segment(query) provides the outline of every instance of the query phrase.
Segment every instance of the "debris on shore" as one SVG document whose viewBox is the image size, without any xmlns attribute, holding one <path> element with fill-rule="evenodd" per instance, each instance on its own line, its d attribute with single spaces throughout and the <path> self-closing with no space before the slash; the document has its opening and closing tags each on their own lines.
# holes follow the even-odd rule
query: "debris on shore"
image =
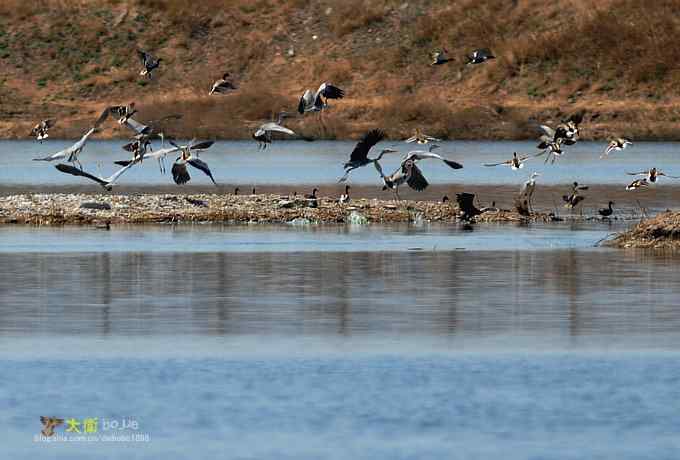
<svg viewBox="0 0 680 460">
<path fill-rule="evenodd" d="M 312 203 L 306 198 L 272 195 L 242 195 L 206 194 L 188 195 L 154 194 L 150 193 L 127 195 L 105 194 L 22 194 L 5 196 L 0 207 L 0 224 L 64 225 L 71 224 L 79 225 L 167 223 L 272 223 L 309 222 L 314 224 L 333 223 L 367 224 L 374 223 L 421 222 L 453 222 L 458 220 L 459 208 L 455 203 L 443 203 L 431 201 L 399 201 L 368 199 L 355 199 L 346 204 L 339 204 L 336 199 L 320 197 Z M 501 222 L 552 221 L 552 215 L 535 213 L 530 216 L 522 216 L 513 210 L 498 210 L 479 215 L 474 219 L 479 222 Z"/>
<path fill-rule="evenodd" d="M 680 212 L 667 211 L 649 219 L 643 220 L 629 230 L 618 235 L 614 238 L 608 241 L 605 245 L 622 248 L 639 248 L 662 249 L 680 249 Z"/>
</svg>

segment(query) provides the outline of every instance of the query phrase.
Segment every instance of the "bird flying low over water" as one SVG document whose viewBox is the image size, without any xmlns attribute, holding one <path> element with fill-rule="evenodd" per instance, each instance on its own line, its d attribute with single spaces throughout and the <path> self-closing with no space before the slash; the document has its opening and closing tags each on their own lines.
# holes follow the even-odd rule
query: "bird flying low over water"
<svg viewBox="0 0 680 460">
<path fill-rule="evenodd" d="M 436 138 L 425 134 L 419 129 L 416 129 L 413 136 L 403 141 L 406 143 L 411 143 L 416 142 L 419 144 L 426 144 L 430 142 L 441 142 L 441 139 Z"/>
<path fill-rule="evenodd" d="M 481 48 L 474 51 L 468 55 L 466 57 L 468 61 L 468 65 L 475 64 L 480 64 L 485 62 L 491 59 L 495 59 L 495 57 L 492 53 L 488 48 Z"/>
<path fill-rule="evenodd" d="M 41 144 L 44 139 L 46 139 L 49 137 L 48 132 L 49 129 L 54 126 L 56 121 L 53 119 L 45 119 L 36 124 L 32 130 L 31 135 L 36 137 L 36 140 L 40 141 Z"/>
<path fill-rule="evenodd" d="M 73 164 L 78 164 L 82 171 L 82 166 L 78 160 L 78 156 L 82 151 L 91 135 L 95 133 L 99 128 L 99 127 L 108 116 L 108 109 L 106 109 L 95 122 L 92 128 L 89 129 L 76 143 L 71 146 L 52 155 L 42 158 L 34 158 L 33 161 L 47 161 L 64 160 Z"/>
<path fill-rule="evenodd" d="M 192 150 L 201 150 L 206 149 L 212 145 L 214 141 L 206 141 L 197 144 L 193 142 L 185 146 L 180 146 L 171 141 L 169 141 L 172 145 L 181 151 L 180 156 L 175 161 L 171 169 L 174 182 L 179 185 L 182 185 L 190 181 L 191 178 L 187 169 L 187 164 L 201 171 L 210 178 L 214 185 L 217 185 L 211 172 L 207 164 L 196 156 L 193 157 Z"/>
<path fill-rule="evenodd" d="M 54 166 L 56 169 L 64 173 L 87 178 L 97 183 L 110 192 L 115 184 L 115 183 L 122 174 L 132 167 L 134 163 L 125 166 L 108 178 L 104 178 L 93 175 L 71 165 L 61 163 Z"/>
<path fill-rule="evenodd" d="M 610 141 L 607 147 L 603 153 L 600 158 L 603 158 L 609 155 L 613 151 L 620 151 L 624 149 L 629 145 L 633 144 L 631 141 L 625 138 L 615 138 Z"/>
<path fill-rule="evenodd" d="M 463 192 L 456 194 L 456 200 L 460 210 L 459 214 L 459 218 L 464 221 L 469 222 L 475 217 L 489 211 L 499 211 L 494 206 L 490 207 L 477 208 L 474 203 L 475 194 Z"/>
<path fill-rule="evenodd" d="M 345 174 L 340 178 L 338 182 L 342 182 L 346 181 L 350 173 L 355 169 L 368 165 L 372 163 L 377 164 L 377 161 L 381 159 L 384 154 L 391 153 L 398 153 L 397 150 L 387 148 L 382 150 L 376 158 L 369 158 L 368 156 L 369 150 L 384 139 L 385 135 L 383 131 L 379 129 L 373 129 L 365 134 L 356 145 L 351 153 L 349 161 L 344 164 Z"/>
<path fill-rule="evenodd" d="M 637 172 L 633 173 L 626 173 L 633 176 L 640 175 L 646 176 L 646 181 L 653 184 L 656 183 L 660 175 L 661 176 L 668 177 L 674 179 L 680 179 L 680 176 L 672 176 L 665 173 L 659 169 L 654 167 L 646 171 Z"/>
<path fill-rule="evenodd" d="M 642 187 L 646 187 L 650 184 L 646 181 L 648 180 L 644 178 L 642 179 L 637 179 L 627 186 L 625 189 L 629 191 L 636 190 Z"/>
<path fill-rule="evenodd" d="M 141 61 L 144 68 L 140 72 L 141 77 L 145 75 L 150 79 L 152 78 L 152 73 L 155 69 L 159 68 L 162 58 L 157 59 L 149 53 L 142 50 L 137 50 L 138 55 Z"/>
<path fill-rule="evenodd" d="M 436 50 L 430 53 L 432 59 L 431 66 L 438 65 L 442 65 L 453 60 L 447 56 L 448 52 L 444 47 L 440 50 Z"/>
<path fill-rule="evenodd" d="M 236 90 L 237 88 L 230 79 L 230 75 L 228 72 L 223 74 L 222 78 L 214 82 L 208 95 L 212 95 L 215 93 L 227 93 Z"/>
<path fill-rule="evenodd" d="M 254 132 L 252 136 L 258 143 L 258 148 L 263 150 L 267 148 L 267 145 L 272 143 L 272 132 L 278 132 L 290 135 L 295 136 L 295 132 L 282 126 L 283 119 L 288 115 L 286 112 L 280 112 L 276 122 L 268 122 L 263 124 Z"/>
<path fill-rule="evenodd" d="M 562 139 L 560 138 L 553 140 L 545 134 L 540 137 L 540 143 L 536 146 L 543 151 L 533 156 L 538 157 L 547 154 L 545 161 L 546 164 L 550 160 L 553 165 L 557 158 L 563 154 L 561 147 Z"/>
<path fill-rule="evenodd" d="M 385 176 L 380 164 L 377 160 L 374 163 L 376 169 L 379 173 L 384 182 L 383 190 L 389 189 L 393 190 L 397 199 L 400 199 L 397 188 L 405 183 L 411 188 L 417 191 L 423 191 L 429 186 L 428 182 L 416 164 L 419 161 L 426 159 L 436 159 L 440 160 L 453 169 L 460 169 L 464 166 L 454 161 L 445 159 L 439 155 L 431 152 L 439 146 L 435 145 L 431 145 L 429 151 L 413 151 L 408 153 L 406 157 L 402 160 L 400 167 L 393 173 L 389 176 Z"/>
<path fill-rule="evenodd" d="M 579 196 L 579 191 L 588 190 L 588 186 L 581 185 L 576 182 L 572 183 L 572 190 L 570 195 L 565 195 L 562 197 L 565 202 L 565 207 L 572 208 L 576 207 L 579 203 L 586 198 L 580 195 Z"/>
<path fill-rule="evenodd" d="M 125 124 L 130 118 L 133 114 L 137 113 L 134 102 L 132 102 L 125 106 L 112 106 L 107 109 L 109 113 L 113 116 L 118 118 L 117 122 L 121 125 Z"/>
<path fill-rule="evenodd" d="M 598 212 L 602 217 L 607 217 L 607 218 L 613 214 L 613 210 L 612 206 L 615 202 L 609 201 L 607 207 L 605 208 L 599 209 Z"/>
<path fill-rule="evenodd" d="M 342 99 L 345 95 L 345 91 L 329 83 L 323 82 L 319 87 L 315 94 L 311 90 L 307 89 L 299 100 L 298 111 L 301 114 L 312 112 L 320 112 L 328 107 L 327 99 Z"/>
<path fill-rule="evenodd" d="M 518 157 L 517 152 L 513 152 L 513 158 L 509 160 L 503 162 L 497 163 L 487 163 L 482 165 L 489 167 L 494 167 L 499 165 L 510 166 L 514 170 L 520 169 L 524 167 L 524 162 L 530 159 L 530 156 Z"/>
</svg>

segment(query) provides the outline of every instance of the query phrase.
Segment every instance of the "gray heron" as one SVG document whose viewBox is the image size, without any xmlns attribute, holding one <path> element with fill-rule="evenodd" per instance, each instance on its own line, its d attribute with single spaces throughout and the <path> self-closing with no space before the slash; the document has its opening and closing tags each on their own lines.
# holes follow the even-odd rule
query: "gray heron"
<svg viewBox="0 0 680 460">
<path fill-rule="evenodd" d="M 293 131 L 283 126 L 282 125 L 283 120 L 288 114 L 285 112 L 280 112 L 276 122 L 268 122 L 263 124 L 254 132 L 252 136 L 258 143 L 258 148 L 262 150 L 266 149 L 268 144 L 272 143 L 272 132 L 278 132 L 294 136 L 297 134 Z"/>
<path fill-rule="evenodd" d="M 341 89 L 327 82 L 323 82 L 315 93 L 308 89 L 305 91 L 299 101 L 298 108 L 298 112 L 303 115 L 310 112 L 320 112 L 328 107 L 327 99 L 342 99 L 345 95 L 344 90 Z"/>
<path fill-rule="evenodd" d="M 58 171 L 71 175 L 83 177 L 96 182 L 106 190 L 110 192 L 120 176 L 134 165 L 134 162 L 121 168 L 108 178 L 104 178 L 94 175 L 68 164 L 60 163 L 54 166 Z"/>
<path fill-rule="evenodd" d="M 350 155 L 350 160 L 344 164 L 345 174 L 340 178 L 338 182 L 343 182 L 347 180 L 352 170 L 368 165 L 372 163 L 377 164 L 384 154 L 391 153 L 396 153 L 399 151 L 392 149 L 383 149 L 376 158 L 369 158 L 368 155 L 369 151 L 377 144 L 384 139 L 385 135 L 383 131 L 379 129 L 374 129 L 367 132 L 359 141 L 354 148 Z"/>
<path fill-rule="evenodd" d="M 175 161 L 172 166 L 171 170 L 175 184 L 182 185 L 190 181 L 191 178 L 188 172 L 187 164 L 201 171 L 210 178 L 214 185 L 217 185 L 207 163 L 192 154 L 192 150 L 201 150 L 197 147 L 205 145 L 208 147 L 214 142 L 208 141 L 196 144 L 193 142 L 185 146 L 180 146 L 171 141 L 169 141 L 173 147 L 177 147 L 181 152 L 180 156 Z"/>
</svg>

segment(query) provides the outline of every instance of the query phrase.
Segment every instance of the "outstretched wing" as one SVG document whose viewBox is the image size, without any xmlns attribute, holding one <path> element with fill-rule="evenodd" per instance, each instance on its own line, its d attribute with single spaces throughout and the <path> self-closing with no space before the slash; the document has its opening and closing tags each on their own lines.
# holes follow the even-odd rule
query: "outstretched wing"
<svg viewBox="0 0 680 460">
<path fill-rule="evenodd" d="M 540 125 L 539 127 L 551 141 L 552 140 L 556 137 L 555 136 L 556 131 L 552 128 L 546 125 Z M 541 140 L 544 140 L 543 136 L 541 136 Z"/>
<path fill-rule="evenodd" d="M 339 99 L 343 98 L 345 94 L 343 90 L 331 84 L 323 83 L 319 89 L 320 94 L 324 96 L 325 98 L 330 99 Z"/>
<path fill-rule="evenodd" d="M 263 131 L 272 131 L 279 132 L 291 135 L 295 135 L 295 132 L 278 124 L 274 122 L 269 122 L 260 126 L 259 130 L 256 133 Z"/>
<path fill-rule="evenodd" d="M 493 167 L 501 165 L 508 165 L 512 163 L 512 160 L 507 160 L 509 161 L 506 161 L 498 163 L 486 163 L 482 165 L 488 167 Z"/>
<path fill-rule="evenodd" d="M 197 158 L 193 158 L 189 160 L 188 159 L 187 163 L 203 172 L 210 178 L 213 183 L 213 184 L 217 185 L 209 168 L 207 164 L 203 161 Z"/>
<path fill-rule="evenodd" d="M 146 64 L 147 60 L 151 58 L 151 55 L 142 50 L 139 50 L 138 48 L 137 52 L 142 64 Z"/>
<path fill-rule="evenodd" d="M 66 164 L 59 163 L 54 167 L 61 172 L 72 175 L 77 176 L 84 177 L 91 180 L 96 182 L 101 185 L 104 186 L 108 185 L 107 181 L 93 175 L 73 166 Z"/>
<path fill-rule="evenodd" d="M 210 140 L 212 141 L 206 141 L 200 142 L 190 145 L 189 149 L 194 150 L 205 150 L 209 148 L 213 145 L 215 141 Z"/>
<path fill-rule="evenodd" d="M 383 131 L 379 129 L 375 129 L 366 133 L 362 138 L 356 145 L 350 156 L 350 161 L 363 161 L 367 159 L 368 153 L 371 148 L 382 140 L 384 139 L 385 135 Z"/>
<path fill-rule="evenodd" d="M 462 169 L 463 165 L 454 161 L 446 159 L 437 154 L 431 152 L 419 151 L 410 152 L 406 159 L 407 160 L 411 159 L 414 160 L 433 159 L 437 159 L 442 161 L 450 167 L 454 169 Z"/>
<path fill-rule="evenodd" d="M 417 191 L 423 191 L 428 187 L 429 183 L 423 175 L 419 168 L 417 167 L 415 163 L 411 162 L 404 166 L 411 171 L 407 180 L 407 184 L 413 189 Z"/>
</svg>

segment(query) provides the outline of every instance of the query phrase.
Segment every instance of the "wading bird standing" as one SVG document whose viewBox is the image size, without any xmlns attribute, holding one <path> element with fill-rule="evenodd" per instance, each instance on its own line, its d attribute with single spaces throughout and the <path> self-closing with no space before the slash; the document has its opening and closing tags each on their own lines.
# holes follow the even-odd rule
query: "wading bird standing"
<svg viewBox="0 0 680 460">
<path fill-rule="evenodd" d="M 214 82 L 208 95 L 212 95 L 215 93 L 227 93 L 236 90 L 237 88 L 230 79 L 230 75 L 227 71 L 221 78 Z"/>
<path fill-rule="evenodd" d="M 533 172 L 528 180 L 525 182 L 520 191 L 519 200 L 522 202 L 526 201 L 526 209 L 529 213 L 533 211 L 533 205 L 532 203 L 536 185 L 536 179 L 540 174 L 536 172 Z"/>
<path fill-rule="evenodd" d="M 36 138 L 41 144 L 44 139 L 47 139 L 49 136 L 47 131 L 55 125 L 55 119 L 47 119 L 41 121 L 35 125 L 31 132 L 31 135 L 36 137 Z"/>
<path fill-rule="evenodd" d="M 600 158 L 606 157 L 613 151 L 620 151 L 625 149 L 628 145 L 632 145 L 632 142 L 630 140 L 623 138 L 615 138 L 610 141 L 607 147 L 603 153 Z"/>
<path fill-rule="evenodd" d="M 350 185 L 346 185 L 345 187 L 345 191 L 340 197 L 338 201 L 341 204 L 345 204 L 350 202 L 350 194 L 349 196 Z"/>
<path fill-rule="evenodd" d="M 483 165 L 487 167 L 493 167 L 501 165 L 510 166 L 512 170 L 516 170 L 520 169 L 524 167 L 524 162 L 530 159 L 530 156 L 518 157 L 517 152 L 513 152 L 513 158 L 509 160 L 499 163 L 488 163 Z"/>
<path fill-rule="evenodd" d="M 345 174 L 340 178 L 338 182 L 342 182 L 346 181 L 350 173 L 355 169 L 368 165 L 372 163 L 377 164 L 384 154 L 389 153 L 397 153 L 397 151 L 392 149 L 383 149 L 376 158 L 368 158 L 368 154 L 371 148 L 384 139 L 385 135 L 383 131 L 379 129 L 373 129 L 365 134 L 356 145 L 351 153 L 349 161 L 344 164 Z"/>
<path fill-rule="evenodd" d="M 327 101 L 329 99 L 342 99 L 345 94 L 343 90 L 329 83 L 323 82 L 315 93 L 308 89 L 304 93 L 302 97 L 300 98 L 298 106 L 298 113 L 303 114 L 311 112 L 320 112 L 329 107 Z"/>
<path fill-rule="evenodd" d="M 157 59 L 152 55 L 142 50 L 137 50 L 138 55 L 141 61 L 144 68 L 140 72 L 141 77 L 146 75 L 150 80 L 152 77 L 152 73 L 155 69 L 159 68 L 162 58 Z"/>
<path fill-rule="evenodd" d="M 280 112 L 276 122 L 268 122 L 263 124 L 254 132 L 252 136 L 258 143 L 258 149 L 263 150 L 267 148 L 267 145 L 272 143 L 272 132 L 278 132 L 290 135 L 295 136 L 295 132 L 282 126 L 283 119 L 288 115 L 286 112 Z"/>
</svg>

